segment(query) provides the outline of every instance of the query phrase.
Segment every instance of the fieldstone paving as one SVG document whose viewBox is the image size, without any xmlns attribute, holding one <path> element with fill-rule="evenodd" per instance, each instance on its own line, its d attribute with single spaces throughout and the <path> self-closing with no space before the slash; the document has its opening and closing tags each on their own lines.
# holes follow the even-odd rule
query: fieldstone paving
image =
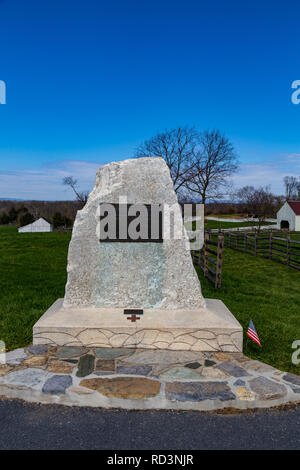
<svg viewBox="0 0 300 470">
<path fill-rule="evenodd" d="M 201 371 L 201 376 L 205 378 L 217 379 L 224 380 L 222 379 L 227 379 L 229 378 L 229 374 L 217 368 L 213 367 L 203 367 L 203 369 Z"/>
<path fill-rule="evenodd" d="M 198 372 L 195 371 L 191 369 L 184 367 L 174 367 L 159 375 L 161 376 L 159 377 L 165 380 L 172 380 L 185 379 L 190 380 L 188 379 L 195 380 L 193 379 L 199 380 L 201 377 Z"/>
<path fill-rule="evenodd" d="M 77 374 L 76 373 L 77 377 L 85 377 L 93 372 L 94 370 L 95 357 L 91 354 L 87 354 L 80 357 L 80 359 Z"/>
<path fill-rule="evenodd" d="M 44 356 L 32 356 L 27 358 L 22 361 L 22 365 L 24 366 L 33 367 L 39 367 L 45 365 L 47 361 L 47 358 Z"/>
<path fill-rule="evenodd" d="M 7 353 L 7 364 L 0 364 L 0 395 L 21 398 L 31 401 L 51 403 L 62 403 L 71 405 L 126 408 L 135 409 L 179 409 L 210 410 L 226 408 L 250 408 L 275 406 L 285 403 L 300 402 L 300 375 L 280 371 L 269 365 L 249 358 L 240 353 L 204 352 L 119 348 L 58 347 L 37 345 L 19 349 Z"/>
<path fill-rule="evenodd" d="M 91 389 L 96 390 L 106 396 L 110 397 L 138 399 L 154 397 L 159 393 L 160 387 L 160 382 L 155 380 L 145 379 L 141 378 L 117 377 L 119 378 L 105 379 L 100 378 L 96 379 L 86 379 L 81 381 L 80 385 Z"/>
<path fill-rule="evenodd" d="M 234 382 L 234 386 L 245 386 L 245 381 L 240 379 L 239 379 Z"/>
<path fill-rule="evenodd" d="M 256 393 L 260 397 L 258 398 L 266 400 L 279 398 L 285 396 L 287 392 L 285 386 L 274 382 L 269 379 L 265 377 L 257 377 L 250 380 L 249 383 L 252 391 Z"/>
<path fill-rule="evenodd" d="M 255 394 L 244 386 L 238 388 L 237 389 L 236 387 L 235 392 L 240 400 L 247 401 L 254 401 L 255 399 Z"/>
<path fill-rule="evenodd" d="M 219 369 L 234 377 L 238 377 L 247 376 L 248 374 L 243 368 L 233 363 L 229 362 L 223 362 L 216 367 Z"/>
<path fill-rule="evenodd" d="M 98 371 L 105 371 L 114 372 L 115 370 L 115 361 L 111 359 L 98 359 L 96 362 L 96 366 L 95 370 Z"/>
<path fill-rule="evenodd" d="M 86 348 L 76 347 L 63 347 L 59 349 L 56 354 L 57 357 L 62 358 L 68 359 L 76 357 L 81 356 L 86 353 Z"/>
<path fill-rule="evenodd" d="M 211 382 L 197 383 L 177 382 L 172 383 L 167 383 L 165 391 L 167 398 L 171 400 L 184 401 L 198 401 L 196 402 L 207 400 L 218 400 L 225 401 L 234 400 L 235 396 L 232 392 L 229 386 L 224 382 Z"/>
<path fill-rule="evenodd" d="M 121 365 L 117 367 L 117 373 L 121 374 L 138 375 L 147 375 L 152 371 L 152 367 L 147 365 L 135 365 L 137 366 L 131 365 L 132 366 L 125 365 Z"/>
<path fill-rule="evenodd" d="M 216 363 L 216 362 L 213 361 L 208 359 L 205 359 L 204 364 L 205 367 L 211 367 L 217 364 Z"/>
<path fill-rule="evenodd" d="M 49 346 L 45 345 L 32 345 L 27 348 L 27 352 L 28 352 L 31 354 L 41 356 L 47 354 L 48 350 L 49 350 Z"/>
<path fill-rule="evenodd" d="M 199 353 L 188 351 L 181 351 L 159 350 L 152 350 L 150 349 L 145 351 L 141 350 L 136 351 L 133 355 L 124 359 L 124 362 L 138 364 L 167 364 L 188 363 L 196 360 L 203 357 L 200 351 Z"/>
<path fill-rule="evenodd" d="M 9 365 L 17 365 L 21 363 L 27 356 L 27 354 L 23 348 L 20 348 L 13 351 L 6 353 L 6 363 Z"/>
<path fill-rule="evenodd" d="M 135 351 L 135 349 L 117 348 L 112 349 L 106 348 L 95 348 L 94 351 L 96 357 L 99 358 L 108 359 L 112 359 L 123 356 L 127 356 L 133 354 Z"/>
<path fill-rule="evenodd" d="M 284 380 L 291 383 L 295 385 L 299 385 L 300 387 L 300 376 L 296 376 L 296 375 L 290 373 L 286 373 L 283 377 L 283 381 Z"/>
<path fill-rule="evenodd" d="M 18 371 L 9 372 L 6 376 L 2 377 L 1 382 L 8 386 L 12 386 L 28 388 L 34 389 L 43 387 L 42 386 L 45 382 L 51 375 L 51 374 L 44 370 L 40 369 L 28 368 L 17 370 Z"/>
<path fill-rule="evenodd" d="M 65 361 L 59 360 L 48 360 L 47 370 L 50 372 L 57 374 L 71 374 L 73 371 L 75 364 L 69 363 Z"/>
<path fill-rule="evenodd" d="M 72 385 L 72 377 L 69 375 L 55 375 L 46 380 L 42 390 L 44 394 L 64 394 L 66 390 L 66 389 Z"/>
<path fill-rule="evenodd" d="M 199 362 L 193 362 L 191 363 L 186 364 L 186 368 L 187 367 L 191 369 L 197 369 L 202 366 L 201 365 Z"/>
</svg>

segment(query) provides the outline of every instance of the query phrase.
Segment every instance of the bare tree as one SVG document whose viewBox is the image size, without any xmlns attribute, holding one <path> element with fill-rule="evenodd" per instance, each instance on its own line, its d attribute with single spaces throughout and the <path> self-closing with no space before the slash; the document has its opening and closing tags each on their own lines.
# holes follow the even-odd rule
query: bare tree
<svg viewBox="0 0 300 470">
<path fill-rule="evenodd" d="M 63 177 L 63 183 L 65 186 L 69 186 L 72 189 L 75 194 L 76 198 L 80 203 L 82 206 L 83 208 L 86 203 L 89 195 L 90 194 L 86 191 L 81 191 L 83 192 L 78 191 L 77 186 L 77 180 L 72 177 L 73 176 Z"/>
<path fill-rule="evenodd" d="M 300 191 L 300 179 L 298 179 L 294 176 L 285 176 L 283 179 L 285 187 L 286 199 L 287 200 L 295 200 L 299 197 Z"/>
<path fill-rule="evenodd" d="M 186 127 L 179 127 L 174 129 L 168 130 L 158 134 L 141 144 L 137 149 L 135 155 L 137 157 L 163 157 L 169 167 L 175 190 L 178 193 L 183 187 L 190 174 L 190 171 L 193 167 L 195 163 L 195 156 L 198 143 L 198 136 L 197 132 L 194 128 Z"/>
<path fill-rule="evenodd" d="M 228 139 L 217 130 L 207 130 L 199 135 L 198 145 L 196 155 L 195 162 L 189 173 L 188 177 L 185 182 L 185 186 L 191 194 L 198 194 L 203 204 L 209 199 L 219 199 L 228 194 L 229 186 L 228 178 L 238 169 L 238 160 L 233 146 Z"/>
<path fill-rule="evenodd" d="M 277 201 L 276 197 L 272 194 L 270 190 L 270 186 L 255 188 L 252 186 L 246 186 L 239 189 L 236 193 L 236 197 L 240 203 L 244 204 L 252 216 L 258 219 L 258 230 L 260 232 L 261 226 L 267 217 L 274 217 L 277 205 Z"/>
</svg>

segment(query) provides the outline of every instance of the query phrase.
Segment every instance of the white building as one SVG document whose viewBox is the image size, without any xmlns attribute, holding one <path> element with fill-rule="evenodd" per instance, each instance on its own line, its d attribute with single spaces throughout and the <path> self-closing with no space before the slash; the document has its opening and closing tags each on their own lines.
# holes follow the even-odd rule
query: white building
<svg viewBox="0 0 300 470">
<path fill-rule="evenodd" d="M 30 224 L 23 226 L 18 229 L 18 232 L 22 233 L 24 232 L 28 233 L 29 232 L 35 232 L 33 233 L 40 232 L 51 232 L 53 231 L 53 227 L 51 223 L 45 219 L 43 218 L 39 218 L 39 219 Z"/>
<path fill-rule="evenodd" d="M 300 201 L 287 201 L 281 208 L 277 213 L 277 228 L 280 229 L 285 229 L 283 228 L 289 229 L 292 231 L 300 231 Z"/>
</svg>

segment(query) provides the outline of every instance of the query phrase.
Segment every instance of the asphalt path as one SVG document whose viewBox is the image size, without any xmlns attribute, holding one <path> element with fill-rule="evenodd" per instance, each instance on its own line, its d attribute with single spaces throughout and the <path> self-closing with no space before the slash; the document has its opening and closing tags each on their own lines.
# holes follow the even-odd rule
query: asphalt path
<svg viewBox="0 0 300 470">
<path fill-rule="evenodd" d="M 1 399 L 0 404 L 0 421 L 1 425 L 0 442 L 0 449 L 51 450 L 55 449 L 66 450 L 77 449 L 96 450 L 190 450 L 213 449 L 300 449 L 300 406 L 286 409 L 263 410 L 230 414 L 204 413 L 192 411 L 141 411 L 107 410 L 92 408 L 69 407 L 58 405 L 49 405 L 29 404 L 22 401 Z"/>
</svg>

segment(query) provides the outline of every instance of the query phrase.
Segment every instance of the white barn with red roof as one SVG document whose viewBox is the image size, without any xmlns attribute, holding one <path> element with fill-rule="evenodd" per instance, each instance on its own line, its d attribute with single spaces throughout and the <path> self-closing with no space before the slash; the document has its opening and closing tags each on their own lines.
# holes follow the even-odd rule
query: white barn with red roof
<svg viewBox="0 0 300 470">
<path fill-rule="evenodd" d="M 289 229 L 292 231 L 300 231 L 300 201 L 286 201 L 285 203 L 277 213 L 277 225 L 278 229 Z"/>
</svg>

